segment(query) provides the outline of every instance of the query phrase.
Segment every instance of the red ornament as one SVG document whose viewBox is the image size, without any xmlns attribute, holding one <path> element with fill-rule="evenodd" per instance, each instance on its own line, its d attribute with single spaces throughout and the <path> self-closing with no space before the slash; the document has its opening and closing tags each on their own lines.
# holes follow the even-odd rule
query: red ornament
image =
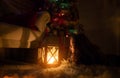
<svg viewBox="0 0 120 78">
<path fill-rule="evenodd" d="M 53 18 L 53 22 L 56 22 L 60 19 L 56 17 L 57 18 Z"/>
</svg>

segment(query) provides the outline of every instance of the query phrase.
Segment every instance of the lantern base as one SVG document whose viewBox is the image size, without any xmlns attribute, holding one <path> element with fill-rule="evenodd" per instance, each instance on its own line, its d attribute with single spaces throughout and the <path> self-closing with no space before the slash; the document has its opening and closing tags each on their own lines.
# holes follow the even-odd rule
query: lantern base
<svg viewBox="0 0 120 78">
<path fill-rule="evenodd" d="M 42 64 L 42 67 L 48 68 L 52 67 L 56 67 L 60 66 L 60 63 L 56 64 Z"/>
</svg>

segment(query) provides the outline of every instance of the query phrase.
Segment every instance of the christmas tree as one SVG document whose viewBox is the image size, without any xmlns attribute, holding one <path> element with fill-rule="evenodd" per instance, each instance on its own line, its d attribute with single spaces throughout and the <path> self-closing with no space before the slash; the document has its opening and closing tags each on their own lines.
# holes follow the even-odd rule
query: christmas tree
<svg viewBox="0 0 120 78">
<path fill-rule="evenodd" d="M 51 20 L 49 24 L 47 25 L 49 29 L 49 32 L 53 32 L 53 30 L 62 31 L 66 34 L 67 34 L 69 30 L 71 32 L 75 32 L 74 30 L 70 30 L 70 29 L 74 29 L 75 27 L 75 26 L 79 24 L 79 20 L 78 22 L 79 18 L 78 9 L 76 3 L 77 5 L 77 1 L 69 0 L 40 0 L 37 4 L 38 9 L 37 12 L 46 11 L 48 11 L 49 12 L 51 16 Z"/>
</svg>

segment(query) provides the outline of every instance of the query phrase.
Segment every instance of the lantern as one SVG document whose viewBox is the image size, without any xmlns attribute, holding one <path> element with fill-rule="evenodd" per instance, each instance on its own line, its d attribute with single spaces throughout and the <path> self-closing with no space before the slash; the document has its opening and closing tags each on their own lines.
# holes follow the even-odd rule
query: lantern
<svg viewBox="0 0 120 78">
<path fill-rule="evenodd" d="M 61 60 L 60 56 L 60 52 L 59 45 L 60 47 L 59 36 L 57 35 L 57 31 L 56 33 L 52 32 L 54 33 L 48 33 L 45 37 L 40 44 L 39 48 L 38 49 L 38 62 L 42 65 L 49 67 L 50 66 L 58 66 L 60 63 L 60 58 Z"/>
<path fill-rule="evenodd" d="M 60 64 L 60 63 L 59 59 L 60 61 L 59 53 L 59 47 L 55 45 L 49 45 L 45 46 L 38 48 L 38 61 L 40 62 L 45 66 L 56 66 Z"/>
</svg>

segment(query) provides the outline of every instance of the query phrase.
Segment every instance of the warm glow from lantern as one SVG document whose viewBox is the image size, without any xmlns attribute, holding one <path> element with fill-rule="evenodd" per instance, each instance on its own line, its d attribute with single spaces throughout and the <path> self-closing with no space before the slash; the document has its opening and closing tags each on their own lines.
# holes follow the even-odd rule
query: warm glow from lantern
<svg viewBox="0 0 120 78">
<path fill-rule="evenodd" d="M 53 64 L 55 61 L 56 60 L 52 57 L 48 62 L 48 64 Z M 48 58 L 50 58 L 49 56 Z"/>
<path fill-rule="evenodd" d="M 59 59 L 60 59 L 59 56 L 59 47 L 57 46 L 45 46 L 47 47 L 38 48 L 38 63 L 45 65 L 52 66 L 56 66 L 60 64 Z"/>
<path fill-rule="evenodd" d="M 58 61 L 58 48 L 49 46 L 48 49 L 49 47 L 48 51 L 47 56 L 47 64 L 56 64 Z"/>
</svg>

